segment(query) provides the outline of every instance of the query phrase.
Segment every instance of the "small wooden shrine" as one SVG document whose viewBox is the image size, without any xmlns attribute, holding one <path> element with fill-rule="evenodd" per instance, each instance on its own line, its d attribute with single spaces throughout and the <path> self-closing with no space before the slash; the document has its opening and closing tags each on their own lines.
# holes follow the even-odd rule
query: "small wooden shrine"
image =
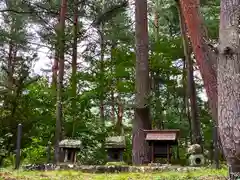
<svg viewBox="0 0 240 180">
<path fill-rule="evenodd" d="M 59 145 L 60 151 L 60 157 L 59 161 L 61 162 L 68 163 L 74 163 L 72 164 L 76 163 L 77 159 L 77 152 L 79 152 L 81 148 L 82 144 L 80 140 L 66 139 L 61 141 L 60 141 Z"/>
<path fill-rule="evenodd" d="M 123 153 L 126 147 L 125 137 L 123 136 L 112 136 L 114 137 L 110 137 L 106 138 L 106 145 L 105 147 L 107 151 L 108 157 L 108 162 L 118 162 L 123 161 Z"/>
<path fill-rule="evenodd" d="M 146 132 L 146 137 L 145 139 L 149 144 L 151 148 L 151 163 L 155 163 L 156 162 L 156 158 L 167 158 L 167 162 L 170 163 L 173 152 L 172 146 L 174 145 L 178 145 L 178 141 L 179 135 L 180 130 L 169 130 L 165 129 L 167 130 L 144 130 L 145 134 Z"/>
</svg>

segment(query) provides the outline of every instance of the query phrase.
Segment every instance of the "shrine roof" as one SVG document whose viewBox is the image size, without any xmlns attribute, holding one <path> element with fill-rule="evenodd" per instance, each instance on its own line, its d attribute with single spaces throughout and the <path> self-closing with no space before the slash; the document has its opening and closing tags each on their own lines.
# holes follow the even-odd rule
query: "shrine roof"
<svg viewBox="0 0 240 180">
<path fill-rule="evenodd" d="M 126 146 L 125 137 L 123 136 L 114 136 L 106 138 L 106 146 L 104 146 L 108 149 L 113 148 L 125 148 Z"/>
<path fill-rule="evenodd" d="M 79 140 L 69 139 L 65 139 L 61 141 L 60 140 L 59 147 L 62 148 L 74 148 L 78 149 L 81 148 L 82 144 L 83 143 Z"/>
<path fill-rule="evenodd" d="M 146 140 L 149 141 L 176 141 L 178 139 L 180 130 L 172 129 L 168 129 L 170 130 L 164 129 L 166 130 L 144 130 L 146 133 Z"/>
</svg>

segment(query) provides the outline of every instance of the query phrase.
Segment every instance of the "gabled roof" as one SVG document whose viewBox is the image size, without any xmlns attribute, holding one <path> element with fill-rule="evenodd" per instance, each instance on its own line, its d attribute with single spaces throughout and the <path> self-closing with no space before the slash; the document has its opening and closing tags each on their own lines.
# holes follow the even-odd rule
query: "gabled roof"
<svg viewBox="0 0 240 180">
<path fill-rule="evenodd" d="M 146 140 L 149 141 L 176 141 L 178 138 L 180 130 L 169 130 L 165 129 L 167 130 L 145 130 L 146 134 Z"/>
<path fill-rule="evenodd" d="M 80 148 L 81 148 L 82 144 L 82 142 L 80 140 L 66 139 L 61 141 L 60 140 L 59 147 L 64 148 L 77 148 L 75 149 Z"/>
<path fill-rule="evenodd" d="M 125 148 L 126 146 L 125 137 L 123 136 L 114 136 L 106 138 L 106 146 L 104 146 L 108 149 L 113 148 Z"/>
</svg>

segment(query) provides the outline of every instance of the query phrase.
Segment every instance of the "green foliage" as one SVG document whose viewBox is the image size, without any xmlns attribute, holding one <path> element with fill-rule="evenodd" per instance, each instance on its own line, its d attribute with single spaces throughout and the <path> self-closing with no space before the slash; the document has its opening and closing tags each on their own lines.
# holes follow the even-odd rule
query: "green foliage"
<svg viewBox="0 0 240 180">
<path fill-rule="evenodd" d="M 2 165 L 3 163 L 3 167 L 8 167 L 6 168 L 13 167 L 15 166 L 16 159 L 16 155 L 14 153 L 10 153 L 7 157 L 8 158 L 4 158 Z"/>
<path fill-rule="evenodd" d="M 13 172 L 7 170 L 5 174 L 3 170 L 3 177 L 6 179 L 11 179 L 15 178 L 22 179 L 30 179 L 34 180 L 41 179 L 47 180 L 58 179 L 63 179 L 61 178 L 68 179 L 83 180 L 87 179 L 92 180 L 106 180 L 110 179 L 115 180 L 126 180 L 130 179 L 135 180 L 141 179 L 148 180 L 156 179 L 157 180 L 184 180 L 189 179 L 187 180 L 206 179 L 226 179 L 227 174 L 227 170 L 225 169 L 216 170 L 210 169 L 202 169 L 191 172 L 192 171 L 183 172 L 179 172 L 173 171 L 157 173 L 124 173 L 102 174 L 92 174 L 84 173 L 77 171 L 63 171 L 41 172 L 29 172 L 17 171 Z"/>
<path fill-rule="evenodd" d="M 24 158 L 23 163 L 26 164 L 36 164 L 45 163 L 46 161 L 46 146 L 41 145 L 42 141 L 41 139 L 33 138 L 32 137 L 32 141 L 31 146 L 27 147 L 23 149 L 22 150 L 22 155 Z"/>
</svg>

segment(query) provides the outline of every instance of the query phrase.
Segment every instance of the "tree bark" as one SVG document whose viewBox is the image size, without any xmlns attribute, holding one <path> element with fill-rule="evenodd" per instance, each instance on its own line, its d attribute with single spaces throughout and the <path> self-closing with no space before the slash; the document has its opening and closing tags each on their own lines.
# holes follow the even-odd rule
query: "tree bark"
<svg viewBox="0 0 240 180">
<path fill-rule="evenodd" d="M 105 121 L 104 104 L 104 89 L 105 91 L 104 82 L 104 69 L 105 71 L 104 63 L 104 59 L 105 49 L 104 44 L 105 46 L 104 39 L 104 24 L 105 23 L 101 22 L 99 27 L 100 41 L 100 120 L 101 118 L 103 128 L 105 128 Z M 105 9 L 105 0 L 102 0 L 103 8 L 103 12 Z"/>
<path fill-rule="evenodd" d="M 13 80 L 13 69 L 14 71 L 13 62 L 13 52 L 14 46 L 12 40 L 10 40 L 9 45 L 8 61 L 7 67 L 8 71 L 8 86 L 9 90 L 12 90 Z"/>
<path fill-rule="evenodd" d="M 123 103 L 122 105 L 120 94 L 118 96 L 117 103 L 117 107 L 118 105 L 117 110 L 118 108 L 117 113 L 117 117 L 116 130 L 117 134 L 121 135 L 125 134 L 123 132 L 123 125 L 122 123 L 124 110 L 123 112 Z"/>
<path fill-rule="evenodd" d="M 194 0 L 179 0 L 180 5 L 182 13 L 184 17 L 190 38 L 192 45 L 193 49 L 197 62 L 201 75 L 203 79 L 204 86 L 208 97 L 210 109 L 214 120 L 217 121 L 218 117 L 217 112 L 217 79 L 216 68 L 217 56 L 212 50 L 208 44 L 208 38 L 205 26 L 204 25 L 202 18 L 200 14 L 198 1 Z"/>
<path fill-rule="evenodd" d="M 67 0 L 62 0 L 61 5 L 59 29 L 60 34 L 59 51 L 59 70 L 57 86 L 57 98 L 56 117 L 56 121 L 55 144 L 55 160 L 57 164 L 59 160 L 59 141 L 61 140 L 62 132 L 63 112 L 62 113 L 63 94 L 63 88 L 64 68 L 64 53 L 65 47 L 64 49 L 65 43 L 65 22 L 67 7 Z"/>
<path fill-rule="evenodd" d="M 197 100 L 196 89 L 194 79 L 193 63 L 191 57 L 191 50 L 187 35 L 187 31 L 188 33 L 186 26 L 180 6 L 179 2 L 178 4 L 179 18 L 180 22 L 180 26 L 182 37 L 184 53 L 186 63 L 187 67 L 187 79 L 188 99 L 190 98 L 191 116 L 192 124 L 191 122 L 192 127 L 193 141 L 193 143 L 202 144 L 201 127 L 200 118 L 199 120 L 198 111 Z"/>
<path fill-rule="evenodd" d="M 101 49 L 100 62 L 101 60 L 100 65 L 100 88 L 101 86 L 100 91 L 101 91 L 100 94 L 100 118 L 102 122 L 103 126 L 104 127 L 105 127 L 105 123 L 104 106 L 104 44 L 103 33 L 101 30 L 100 45 Z"/>
<path fill-rule="evenodd" d="M 74 20 L 73 29 L 73 41 L 72 48 L 73 46 L 72 63 L 72 74 L 71 78 L 72 92 L 72 112 L 73 112 L 72 116 L 73 126 L 72 132 L 72 136 L 73 138 L 75 134 L 76 118 L 76 104 L 77 86 L 77 81 L 76 77 L 77 67 L 77 51 L 78 29 L 78 0 L 75 0 L 74 13 L 73 22 Z"/>
<path fill-rule="evenodd" d="M 147 8 L 147 0 L 135 0 L 135 18 L 136 22 L 135 26 L 136 40 L 136 99 L 135 118 L 133 124 L 133 142 L 132 157 L 132 161 L 134 165 L 139 165 L 150 162 L 149 152 L 149 147 L 145 140 L 145 133 L 142 131 L 145 129 L 151 129 L 150 113 L 149 104 L 149 95 L 150 87 L 149 80 L 150 82 L 149 73 L 148 50 L 148 31 Z"/>
<path fill-rule="evenodd" d="M 240 21 L 239 22 L 240 14 L 240 1 L 232 0 L 221 0 L 220 26 L 219 39 L 219 49 L 218 72 L 218 113 L 219 131 L 224 152 L 227 162 L 230 167 L 231 173 L 235 173 L 231 177 L 231 179 L 236 179 L 236 175 L 234 178 L 233 176 L 238 173 L 238 178 L 240 171 L 240 122 L 240 115 L 239 117 L 240 109 L 240 77 L 239 79 L 240 71 L 240 57 L 239 53 L 240 45 L 239 31 Z"/>
<path fill-rule="evenodd" d="M 52 68 L 52 87 L 55 95 L 57 91 L 57 79 L 59 67 L 59 32 L 60 28 L 59 30 L 60 20 L 60 13 L 57 19 L 58 22 L 57 23 L 55 29 L 56 36 L 55 49 L 54 60 Z"/>
<path fill-rule="evenodd" d="M 115 99 L 114 95 L 115 91 L 114 92 L 116 84 L 115 85 L 115 81 L 114 77 L 111 81 L 111 104 L 112 102 L 111 109 L 111 118 L 113 123 L 115 123 Z M 111 61 L 114 62 L 114 57 L 113 52 L 116 45 L 115 46 L 115 42 L 112 41 L 111 50 Z M 114 65 L 111 65 L 111 74 L 114 74 Z"/>
</svg>

